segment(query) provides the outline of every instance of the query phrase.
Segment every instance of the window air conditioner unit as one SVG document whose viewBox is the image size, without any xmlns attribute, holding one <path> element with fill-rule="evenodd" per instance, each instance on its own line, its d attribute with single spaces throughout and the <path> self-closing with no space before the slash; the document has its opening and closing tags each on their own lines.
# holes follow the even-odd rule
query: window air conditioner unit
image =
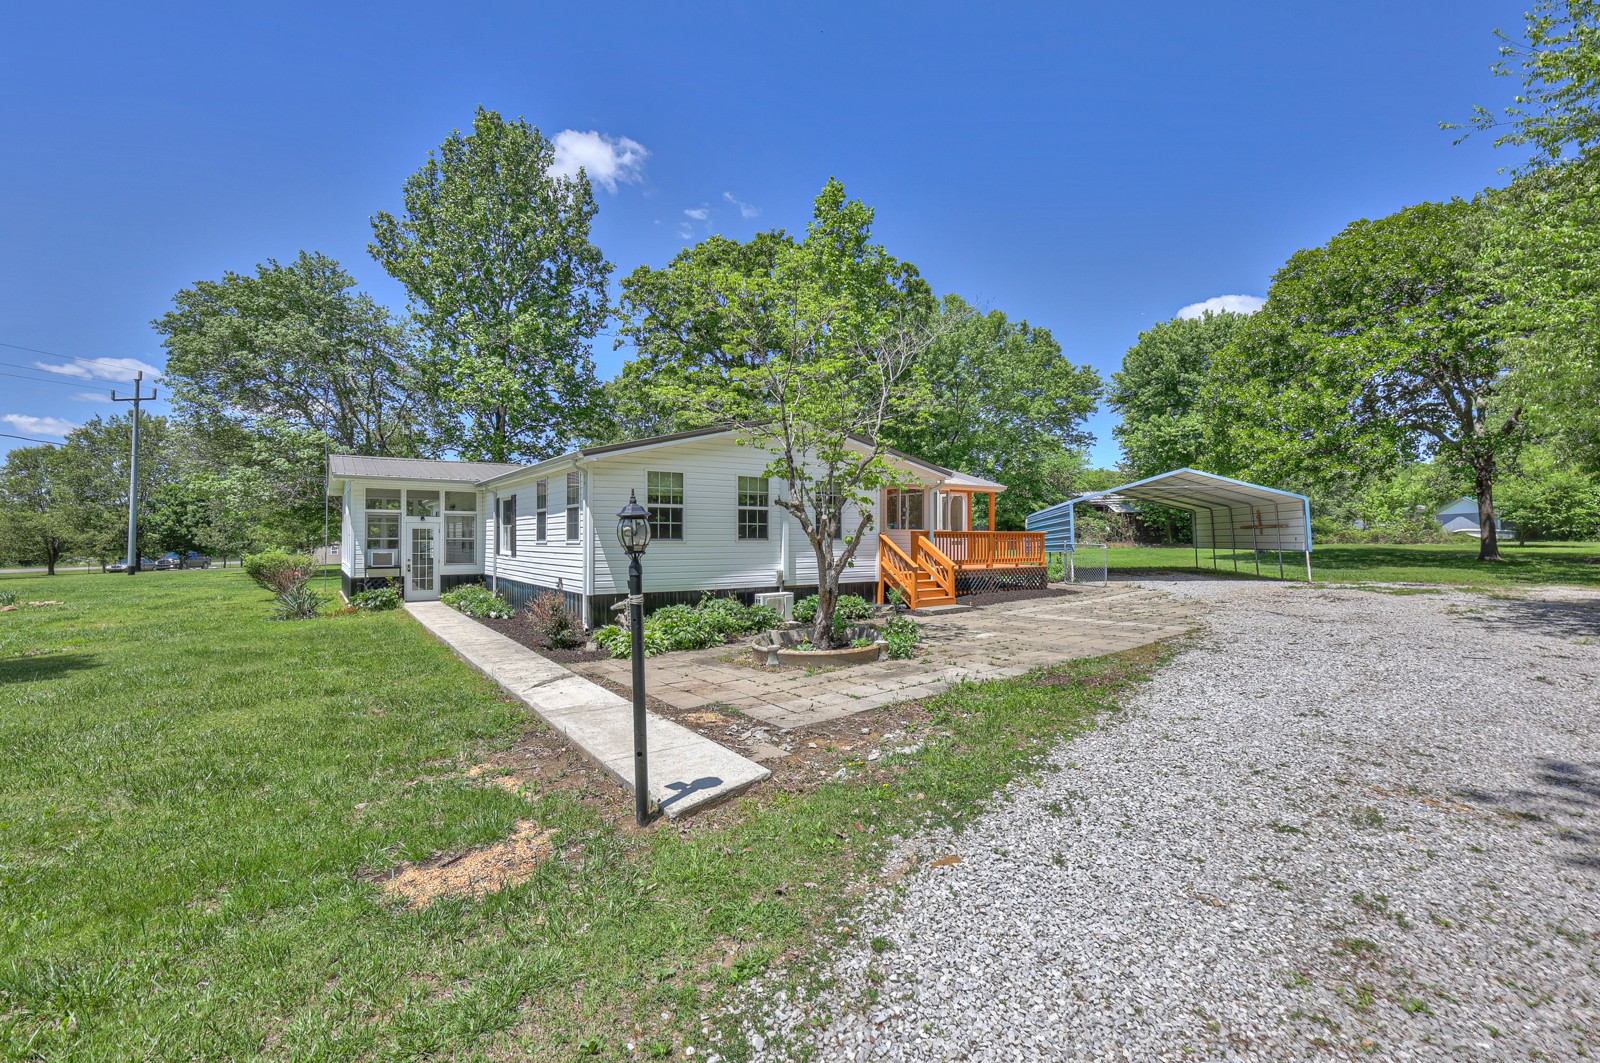
<svg viewBox="0 0 1600 1063">
<path fill-rule="evenodd" d="M 398 567 L 398 551 L 393 549 L 370 550 L 368 561 L 368 568 L 393 568 Z"/>
</svg>

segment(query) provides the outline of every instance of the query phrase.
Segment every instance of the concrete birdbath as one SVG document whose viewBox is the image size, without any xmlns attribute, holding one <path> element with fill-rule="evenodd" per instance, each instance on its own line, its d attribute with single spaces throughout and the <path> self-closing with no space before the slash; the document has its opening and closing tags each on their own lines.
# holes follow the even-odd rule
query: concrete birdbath
<svg viewBox="0 0 1600 1063">
<path fill-rule="evenodd" d="M 801 648 L 810 647 L 810 627 L 769 631 L 752 644 L 751 653 L 757 665 L 776 666 L 834 666 L 870 663 L 879 660 L 886 645 L 877 629 L 869 625 L 859 624 L 846 627 L 845 635 L 852 642 L 867 639 L 873 640 L 870 645 L 827 649 Z"/>
</svg>

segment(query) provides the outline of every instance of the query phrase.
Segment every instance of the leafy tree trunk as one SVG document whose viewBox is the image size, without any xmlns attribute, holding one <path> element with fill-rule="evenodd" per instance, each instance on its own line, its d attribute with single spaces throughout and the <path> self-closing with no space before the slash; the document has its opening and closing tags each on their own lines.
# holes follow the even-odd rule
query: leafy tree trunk
<svg viewBox="0 0 1600 1063">
<path fill-rule="evenodd" d="M 834 562 L 830 538 L 818 540 L 814 538 L 813 545 L 819 577 L 817 592 L 818 604 L 813 626 L 811 643 L 818 648 L 833 648 L 832 628 L 838 596 L 837 580 L 827 577 Z"/>
<path fill-rule="evenodd" d="M 53 540 L 49 540 L 46 544 L 47 575 L 52 576 L 56 575 L 56 568 L 57 562 L 61 554 L 61 545 Z"/>
<path fill-rule="evenodd" d="M 1478 503 L 1480 535 L 1479 560 L 1503 560 L 1499 550 L 1493 501 L 1493 487 L 1494 465 L 1492 461 L 1478 463 L 1474 468 L 1475 492 Z"/>
</svg>

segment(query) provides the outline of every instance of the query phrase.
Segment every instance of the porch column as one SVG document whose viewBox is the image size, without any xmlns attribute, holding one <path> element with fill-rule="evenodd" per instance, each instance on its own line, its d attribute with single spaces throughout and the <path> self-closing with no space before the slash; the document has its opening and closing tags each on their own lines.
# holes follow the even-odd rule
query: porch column
<svg viewBox="0 0 1600 1063">
<path fill-rule="evenodd" d="M 996 531 L 996 493 L 991 490 L 988 494 L 988 530 L 991 534 Z"/>
</svg>

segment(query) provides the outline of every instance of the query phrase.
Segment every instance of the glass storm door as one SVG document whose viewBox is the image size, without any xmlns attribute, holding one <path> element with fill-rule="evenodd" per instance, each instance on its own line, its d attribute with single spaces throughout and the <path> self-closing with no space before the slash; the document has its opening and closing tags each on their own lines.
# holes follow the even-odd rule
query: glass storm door
<svg viewBox="0 0 1600 1063">
<path fill-rule="evenodd" d="M 409 527 L 406 541 L 405 574 L 405 599 L 410 600 L 430 600 L 439 598 L 440 592 L 437 569 L 437 528 L 432 524 L 414 524 Z"/>
</svg>

